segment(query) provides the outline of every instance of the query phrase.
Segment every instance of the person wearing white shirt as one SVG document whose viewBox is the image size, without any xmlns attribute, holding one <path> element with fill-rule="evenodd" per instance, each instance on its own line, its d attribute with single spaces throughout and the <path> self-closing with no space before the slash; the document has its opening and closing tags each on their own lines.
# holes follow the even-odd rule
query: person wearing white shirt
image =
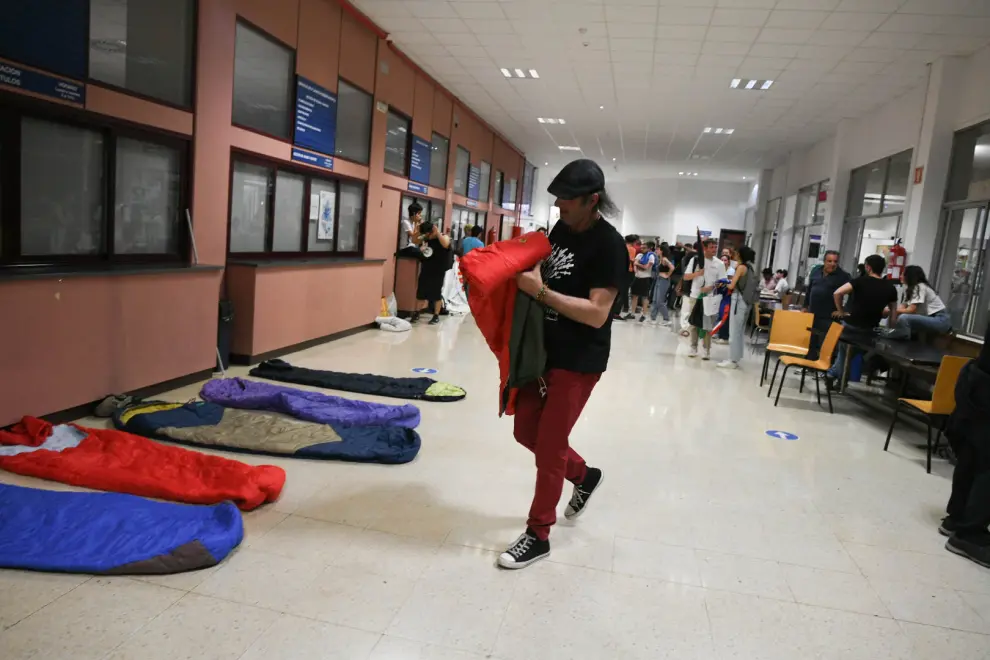
<svg viewBox="0 0 990 660">
<path fill-rule="evenodd" d="M 897 312 L 896 320 L 893 327 L 885 333 L 886 338 L 903 339 L 911 339 L 913 335 L 922 332 L 936 334 L 947 334 L 951 329 L 951 318 L 944 303 L 928 283 L 923 269 L 915 265 L 908 265 L 901 276 L 901 282 L 904 286 Z"/>
<path fill-rule="evenodd" d="M 712 317 L 716 316 L 721 302 L 721 295 L 714 293 L 714 288 L 717 281 L 726 278 L 726 269 L 721 260 L 715 257 L 717 250 L 717 242 L 714 238 L 703 241 L 704 259 L 704 267 L 695 271 L 695 256 L 687 265 L 683 279 L 691 283 L 691 288 L 689 296 L 691 309 L 686 311 L 689 315 L 700 297 L 704 307 L 703 314 L 706 318 L 703 324 L 705 328 L 710 328 L 714 325 Z M 699 334 L 702 329 L 691 326 L 689 330 L 691 345 L 690 357 L 698 357 Z M 704 338 L 704 351 L 703 360 L 710 360 L 711 338 L 711 332 L 706 330 Z"/>
<path fill-rule="evenodd" d="M 791 288 L 787 278 L 789 272 L 785 269 L 779 269 L 776 274 L 776 283 L 773 291 L 779 296 L 782 296 L 789 292 Z"/>
<path fill-rule="evenodd" d="M 418 249 L 414 242 L 418 227 L 422 220 L 423 207 L 415 200 L 407 207 L 408 217 L 401 220 L 401 225 L 399 245 L 399 252 L 414 252 L 418 255 Z"/>
</svg>

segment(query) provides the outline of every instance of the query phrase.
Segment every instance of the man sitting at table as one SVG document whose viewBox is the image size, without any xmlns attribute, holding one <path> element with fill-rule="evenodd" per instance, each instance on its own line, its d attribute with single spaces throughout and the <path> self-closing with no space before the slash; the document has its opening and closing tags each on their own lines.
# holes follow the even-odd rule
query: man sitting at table
<svg viewBox="0 0 990 660">
<path fill-rule="evenodd" d="M 855 335 L 870 337 L 884 316 L 885 309 L 889 310 L 890 323 L 895 324 L 897 315 L 897 290 L 890 281 L 882 278 L 886 265 L 885 259 L 877 253 L 866 258 L 865 264 L 866 275 L 845 284 L 834 291 L 833 298 L 836 310 L 833 314 L 834 318 L 843 320 L 844 336 Z M 845 343 L 840 342 L 835 360 L 827 375 L 829 381 L 842 380 L 847 347 Z M 849 313 L 844 309 L 843 302 L 844 296 L 852 294 Z"/>
<path fill-rule="evenodd" d="M 830 249 L 824 256 L 824 264 L 813 269 L 808 280 L 808 306 L 804 311 L 809 311 L 814 315 L 813 328 L 809 350 L 808 359 L 814 360 L 818 359 L 821 343 L 833 320 L 833 315 L 836 310 L 834 295 L 837 289 L 852 281 L 850 275 L 839 267 L 839 252 Z"/>
</svg>

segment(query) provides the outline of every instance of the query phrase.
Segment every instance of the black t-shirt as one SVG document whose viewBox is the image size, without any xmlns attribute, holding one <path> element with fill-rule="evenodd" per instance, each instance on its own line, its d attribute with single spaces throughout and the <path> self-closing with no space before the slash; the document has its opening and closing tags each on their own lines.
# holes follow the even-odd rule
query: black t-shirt
<svg viewBox="0 0 990 660">
<path fill-rule="evenodd" d="M 553 251 L 542 267 L 542 275 L 547 288 L 564 295 L 588 299 L 592 289 L 603 288 L 620 289 L 628 276 L 629 257 L 624 240 L 615 228 L 603 218 L 585 232 L 574 233 L 562 222 L 557 223 L 549 236 Z M 549 367 L 584 373 L 601 373 L 606 370 L 610 350 L 611 316 L 601 328 L 595 328 L 569 319 L 547 307 L 545 311 L 545 339 Z"/>
<path fill-rule="evenodd" d="M 421 252 L 423 259 L 421 270 L 422 274 L 435 276 L 445 273 L 449 268 L 450 247 L 445 249 L 438 238 L 431 238 L 421 246 Z"/>
<path fill-rule="evenodd" d="M 897 290 L 890 280 L 880 279 L 866 275 L 853 280 L 852 285 L 853 289 L 849 317 L 845 320 L 848 324 L 860 329 L 871 329 L 878 326 L 883 316 L 883 311 L 891 303 L 897 303 Z"/>
</svg>

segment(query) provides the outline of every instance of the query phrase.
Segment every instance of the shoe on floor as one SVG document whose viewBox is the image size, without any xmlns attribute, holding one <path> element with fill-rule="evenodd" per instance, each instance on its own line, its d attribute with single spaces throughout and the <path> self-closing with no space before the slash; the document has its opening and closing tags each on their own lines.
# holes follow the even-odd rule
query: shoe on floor
<svg viewBox="0 0 990 660">
<path fill-rule="evenodd" d="M 415 324 L 419 321 L 420 317 L 420 313 L 416 312 L 411 315 L 409 321 L 411 324 Z"/>
<path fill-rule="evenodd" d="M 95 407 L 93 415 L 98 417 L 105 418 L 110 417 L 119 409 L 127 406 L 134 402 L 134 398 L 127 395 L 109 395 Z"/>
<path fill-rule="evenodd" d="M 949 516 L 947 516 L 942 519 L 938 530 L 940 534 L 947 537 L 951 537 L 958 529 L 958 523 Z"/>
<path fill-rule="evenodd" d="M 697 358 L 699 354 L 697 349 L 695 348 L 696 349 L 691 349 L 691 350 L 688 355 L 689 358 Z"/>
<path fill-rule="evenodd" d="M 429 325 L 438 325 L 440 322 L 440 316 L 438 315 L 434 315 L 429 322 Z"/>
<path fill-rule="evenodd" d="M 580 484 L 574 486 L 571 499 L 565 511 L 565 518 L 572 519 L 579 517 L 585 510 L 592 495 L 603 482 L 603 473 L 601 469 L 589 467 L 584 481 Z"/>
<path fill-rule="evenodd" d="M 718 368 L 731 370 L 734 369 L 738 369 L 738 363 L 729 360 L 725 360 L 718 363 L 717 366 Z"/>
<path fill-rule="evenodd" d="M 953 535 L 947 541 L 945 547 L 948 551 L 968 559 L 984 567 L 990 568 L 990 544 L 979 544 L 968 539 L 960 539 L 958 535 Z"/>
<path fill-rule="evenodd" d="M 713 343 L 720 345 L 726 345 L 730 342 L 729 341 L 721 338 L 715 338 L 714 340 L 713 338 Z"/>
<path fill-rule="evenodd" d="M 703 361 L 708 361 L 712 358 L 711 357 L 710 351 L 706 351 L 702 358 Z"/>
<path fill-rule="evenodd" d="M 511 570 L 524 568 L 550 556 L 550 545 L 548 540 L 539 540 L 529 528 L 498 557 L 497 563 L 500 567 Z"/>
</svg>

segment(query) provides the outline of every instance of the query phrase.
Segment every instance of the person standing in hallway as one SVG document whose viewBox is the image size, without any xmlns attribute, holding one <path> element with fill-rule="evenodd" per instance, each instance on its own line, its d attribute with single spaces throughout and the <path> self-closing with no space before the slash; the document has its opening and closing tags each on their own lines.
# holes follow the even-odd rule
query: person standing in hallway
<svg viewBox="0 0 990 660">
<path fill-rule="evenodd" d="M 630 291 L 634 278 L 634 262 L 639 252 L 640 239 L 637 235 L 630 234 L 625 237 L 625 248 L 627 252 L 627 273 L 618 294 L 614 308 L 613 317 L 617 320 L 626 320 L 631 317 L 635 310 L 629 310 L 629 303 Z"/>
<path fill-rule="evenodd" d="M 481 237 L 484 231 L 483 227 L 476 225 L 471 228 L 469 237 L 465 238 L 462 242 L 462 256 L 467 254 L 474 249 L 485 247 Z"/>
<path fill-rule="evenodd" d="M 421 312 L 429 308 L 434 311 L 429 325 L 439 325 L 443 301 L 442 292 L 444 278 L 450 264 L 451 241 L 449 237 L 441 233 L 438 227 L 428 220 L 419 224 L 419 231 L 413 240 L 419 248 L 423 260 L 421 266 L 417 290 L 417 310 L 410 319 L 411 324 L 418 322 Z"/>
<path fill-rule="evenodd" d="M 667 243 L 662 243 L 656 256 L 656 278 L 653 287 L 651 314 L 651 323 L 656 323 L 658 314 L 662 315 L 663 319 L 662 325 L 666 327 L 671 325 L 668 306 L 668 294 L 670 289 L 671 279 L 674 267 L 670 258 L 671 252 Z"/>
<path fill-rule="evenodd" d="M 886 267 L 886 260 L 877 253 L 867 257 L 865 261 L 866 275 L 841 286 L 833 294 L 836 310 L 834 317 L 843 320 L 844 334 L 849 333 L 870 337 L 883 318 L 885 309 L 889 310 L 890 324 L 896 323 L 897 313 L 897 290 L 889 280 L 883 279 L 883 273 Z M 840 341 L 835 360 L 827 375 L 827 383 L 830 388 L 833 381 L 841 381 L 844 371 L 844 366 L 847 344 Z M 847 314 L 844 308 L 843 298 L 851 293 L 850 312 Z"/>
<path fill-rule="evenodd" d="M 678 283 L 678 295 L 681 300 L 680 318 L 681 332 L 681 337 L 689 337 L 691 328 L 689 320 L 693 307 L 695 299 L 690 295 L 692 288 L 689 278 L 684 276 L 693 271 L 695 262 L 695 258 L 699 253 L 700 245 L 694 246 L 685 246 L 685 252 L 681 259 L 679 268 L 681 272 L 680 280 Z"/>
<path fill-rule="evenodd" d="M 650 306 L 650 294 L 657 257 L 655 253 L 656 244 L 649 241 L 645 246 L 641 248 L 641 253 L 633 261 L 635 271 L 633 283 L 631 289 L 632 296 L 631 301 L 631 315 L 635 314 L 637 306 L 641 306 L 639 322 L 645 322 Z"/>
<path fill-rule="evenodd" d="M 833 316 L 836 311 L 834 295 L 837 289 L 852 281 L 851 275 L 839 267 L 840 254 L 836 251 L 830 250 L 825 253 L 823 265 L 815 268 L 811 273 L 808 280 L 808 306 L 805 310 L 814 315 L 813 326 L 808 355 L 808 359 L 817 360 L 823 339 L 834 320 Z"/>
<path fill-rule="evenodd" d="M 585 460 L 570 447 L 569 435 L 608 363 L 611 343 L 611 312 L 617 295 L 628 275 L 629 258 L 622 237 L 605 218 L 618 212 L 606 193 L 604 174 L 595 161 L 580 159 L 565 165 L 546 190 L 557 199 L 554 205 L 560 209 L 560 220 L 549 235 L 552 251 L 541 267 L 520 274 L 517 279 L 520 290 L 544 305 L 544 328 L 547 359 L 545 377 L 520 389 L 517 395 L 514 428 L 515 440 L 535 453 L 537 471 L 535 491 L 525 532 L 498 557 L 499 566 L 509 569 L 523 568 L 550 555 L 549 537 L 565 479 L 573 484 L 573 491 L 564 516 L 570 520 L 582 514 L 603 480 L 603 470 L 587 466 Z"/>
<path fill-rule="evenodd" d="M 957 459 L 952 479 L 952 488 L 946 515 L 938 531 L 949 538 L 944 547 L 951 552 L 969 559 L 982 566 L 990 568 L 990 457 L 990 325 L 988 325 L 979 357 L 965 366 L 958 379 L 955 391 L 956 407 L 948 421 L 945 433 Z"/>
<path fill-rule="evenodd" d="M 752 306 L 759 299 L 759 281 L 754 264 L 756 253 L 750 246 L 741 246 L 732 257 L 736 264 L 729 287 L 730 295 L 730 308 L 728 324 L 730 326 L 729 337 L 730 351 L 728 360 L 720 362 L 717 366 L 724 369 L 737 369 L 744 354 L 744 344 L 746 323 L 750 317 Z"/>
<path fill-rule="evenodd" d="M 702 315 L 712 321 L 717 314 L 722 297 L 714 293 L 716 283 L 726 277 L 725 267 L 720 259 L 716 258 L 717 244 L 716 239 L 708 238 L 702 242 L 702 254 L 694 257 L 687 265 L 684 280 L 690 282 L 691 287 L 690 296 L 692 310 L 688 312 L 689 316 L 699 301 L 703 306 Z M 704 349 L 703 360 L 711 360 L 711 332 L 707 330 L 714 323 L 706 323 L 704 328 L 690 326 L 690 335 L 691 349 L 688 357 L 697 357 L 700 334 L 704 332 Z M 705 261 L 700 269 L 695 269 L 694 262 L 701 255 Z"/>
</svg>

